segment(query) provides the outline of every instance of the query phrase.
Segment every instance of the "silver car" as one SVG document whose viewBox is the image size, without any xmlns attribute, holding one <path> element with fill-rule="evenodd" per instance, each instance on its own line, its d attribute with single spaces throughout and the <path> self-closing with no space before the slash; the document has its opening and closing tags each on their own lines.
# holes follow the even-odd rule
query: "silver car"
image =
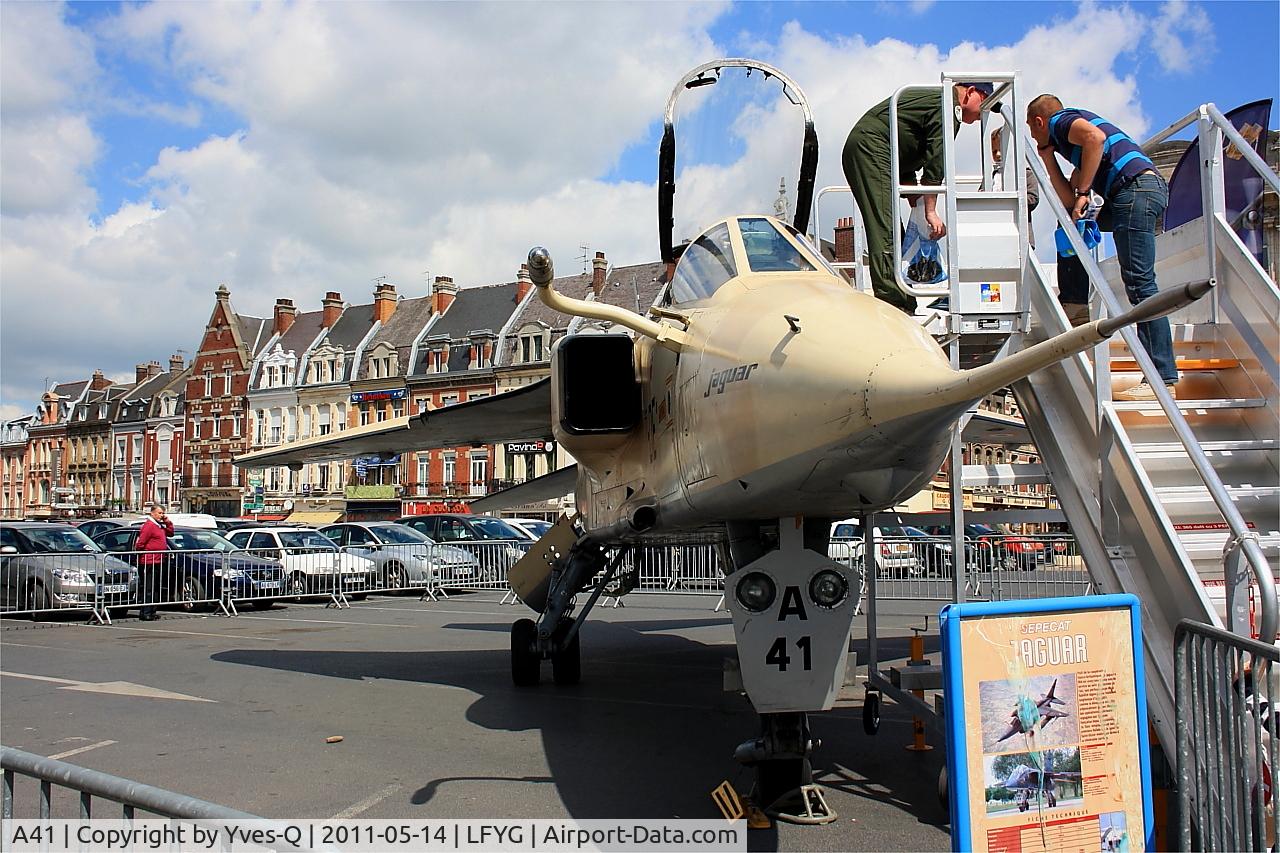
<svg viewBox="0 0 1280 853">
<path fill-rule="evenodd" d="M 432 577 L 443 585 L 469 581 L 476 577 L 479 566 L 475 556 L 460 548 L 438 544 L 426 536 L 404 525 L 392 522 L 350 522 L 325 526 L 320 532 L 349 553 L 373 560 L 376 565 L 381 588 L 388 589 L 430 585 Z"/>
<path fill-rule="evenodd" d="M 136 593 L 138 572 L 125 562 L 105 554 L 99 546 L 74 527 L 66 524 L 38 522 L 14 522 L 0 526 L 0 586 L 5 610 L 47 611 L 62 608 L 91 608 L 98 593 L 106 606 L 127 608 Z"/>
</svg>

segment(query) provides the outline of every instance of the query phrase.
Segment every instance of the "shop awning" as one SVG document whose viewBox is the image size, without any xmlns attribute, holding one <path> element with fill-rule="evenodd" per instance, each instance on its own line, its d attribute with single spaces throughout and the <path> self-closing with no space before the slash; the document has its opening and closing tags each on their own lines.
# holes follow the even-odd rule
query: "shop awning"
<svg viewBox="0 0 1280 853">
<path fill-rule="evenodd" d="M 317 525 L 324 525 L 336 522 L 342 516 L 342 512 L 337 510 L 327 511 L 297 511 L 288 516 L 287 521 L 298 524 Z"/>
</svg>

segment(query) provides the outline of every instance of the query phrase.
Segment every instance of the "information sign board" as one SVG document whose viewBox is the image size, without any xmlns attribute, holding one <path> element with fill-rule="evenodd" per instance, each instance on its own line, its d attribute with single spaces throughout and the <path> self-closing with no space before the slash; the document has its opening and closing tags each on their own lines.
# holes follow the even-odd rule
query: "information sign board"
<svg viewBox="0 0 1280 853">
<path fill-rule="evenodd" d="M 942 613 L 941 624 L 946 681 L 945 704 L 953 849 L 990 852 L 1150 850 L 1154 841 L 1139 602 L 1132 594 L 949 605 Z"/>
</svg>

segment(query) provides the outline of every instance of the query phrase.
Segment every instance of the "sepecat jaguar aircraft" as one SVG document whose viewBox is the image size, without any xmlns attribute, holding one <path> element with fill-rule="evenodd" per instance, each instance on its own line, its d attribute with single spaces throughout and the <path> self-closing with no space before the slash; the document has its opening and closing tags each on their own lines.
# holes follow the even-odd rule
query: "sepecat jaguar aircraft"
<svg viewBox="0 0 1280 853">
<path fill-rule="evenodd" d="M 1164 292 L 1121 316 L 1095 321 L 978 368 L 956 371 L 939 345 L 917 320 L 853 287 L 806 238 L 818 153 L 811 112 L 799 87 L 776 68 L 752 60 L 723 59 L 697 67 L 678 82 L 667 104 L 659 167 L 659 233 L 667 280 L 664 294 L 648 316 L 602 303 L 566 297 L 555 290 L 552 257 L 541 247 L 530 251 L 527 265 L 539 299 L 558 312 L 610 322 L 618 333 L 563 336 L 553 348 L 549 378 L 502 394 L 246 454 L 237 466 L 290 465 L 443 447 L 555 438 L 578 463 L 482 500 L 472 509 L 486 511 L 574 493 L 580 516 L 561 519 L 509 573 L 511 587 L 538 615 L 511 626 L 511 670 L 517 685 L 537 684 L 542 662 L 550 659 L 557 684 L 580 679 L 580 627 L 608 583 L 612 594 L 629 591 L 621 558 L 630 544 L 713 541 L 720 547 L 744 688 L 761 720 L 761 735 L 742 744 L 734 757 L 756 769 L 756 804 L 822 821 L 831 817 L 812 782 L 809 713 L 830 709 L 842 684 L 858 587 L 855 570 L 827 558 L 830 521 L 888 509 L 925 486 L 942 464 L 963 413 L 986 394 L 1101 342 L 1126 324 L 1166 314 L 1201 296 L 1208 284 Z M 724 70 L 745 68 L 782 85 L 784 94 L 803 111 L 805 130 L 794 219 L 790 224 L 768 215 L 732 215 L 717 221 L 684 247 L 672 246 L 675 150 L 674 107 L 680 94 L 716 82 Z M 574 596 L 591 590 L 581 607 Z"/>
</svg>

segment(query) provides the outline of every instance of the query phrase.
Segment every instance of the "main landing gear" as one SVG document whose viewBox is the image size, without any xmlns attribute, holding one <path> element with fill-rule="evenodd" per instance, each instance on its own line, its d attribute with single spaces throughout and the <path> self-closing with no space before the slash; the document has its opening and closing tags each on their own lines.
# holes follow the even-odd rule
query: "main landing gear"
<svg viewBox="0 0 1280 853">
<path fill-rule="evenodd" d="M 581 674 L 580 627 L 617 569 L 622 555 L 618 554 L 602 574 L 606 561 L 604 554 L 599 547 L 588 542 L 580 542 L 572 548 L 567 556 L 556 561 L 550 576 L 545 608 L 538 620 L 519 619 L 511 627 L 511 670 L 513 683 L 518 686 L 533 686 L 539 683 L 542 660 L 551 659 L 554 682 L 558 685 L 571 685 L 579 683 Z M 584 590 L 596 575 L 601 575 L 588 601 L 578 614 L 572 615 L 575 595 Z"/>
</svg>

